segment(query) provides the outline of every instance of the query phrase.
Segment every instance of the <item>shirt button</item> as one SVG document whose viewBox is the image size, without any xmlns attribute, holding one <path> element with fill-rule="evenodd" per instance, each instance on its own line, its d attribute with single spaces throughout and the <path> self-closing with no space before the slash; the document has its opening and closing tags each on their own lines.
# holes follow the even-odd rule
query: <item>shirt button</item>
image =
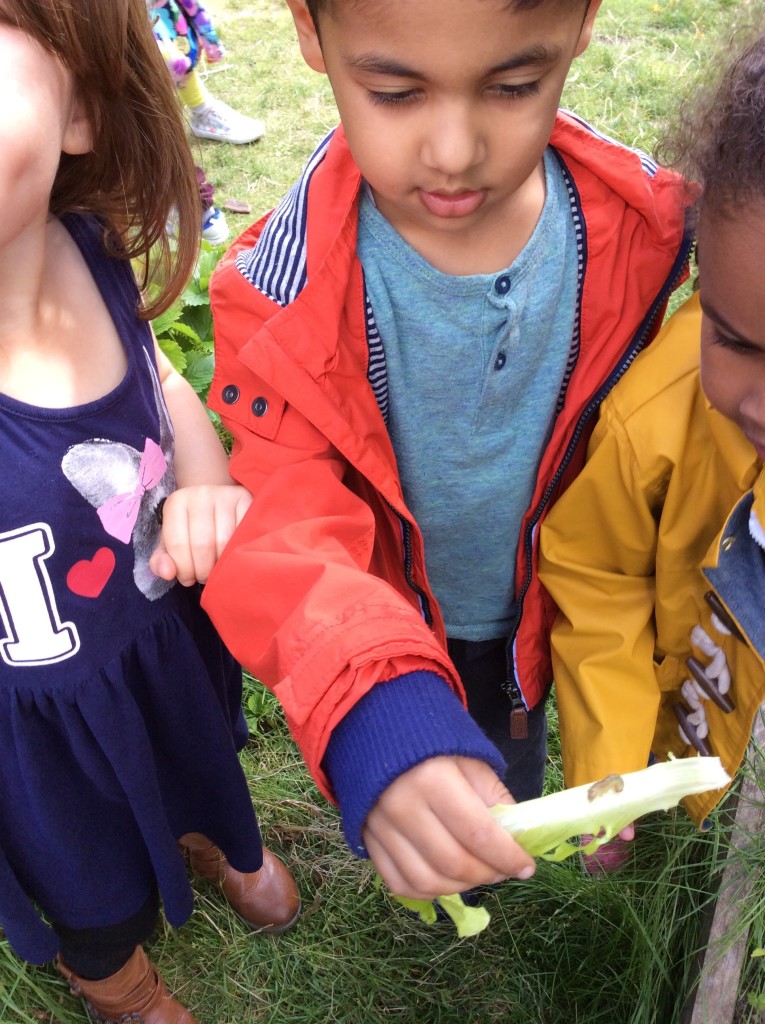
<svg viewBox="0 0 765 1024">
<path fill-rule="evenodd" d="M 497 294 L 501 295 L 505 295 L 511 290 L 511 278 L 507 275 L 502 275 L 495 280 L 494 287 Z"/>
<path fill-rule="evenodd" d="M 231 384 L 224 387 L 222 391 L 222 399 L 225 404 L 233 404 L 237 402 L 240 396 L 239 388 L 235 385 Z"/>
<path fill-rule="evenodd" d="M 501 351 L 497 354 L 495 361 L 494 366 L 495 371 L 499 371 L 505 366 L 507 359 L 505 352 Z"/>
<path fill-rule="evenodd" d="M 267 412 L 268 406 L 267 400 L 261 396 L 254 400 L 251 407 L 253 415 L 257 417 L 262 417 Z"/>
<path fill-rule="evenodd" d="M 721 547 L 724 552 L 728 552 L 734 546 L 735 542 L 735 535 L 729 535 L 722 540 Z"/>
</svg>

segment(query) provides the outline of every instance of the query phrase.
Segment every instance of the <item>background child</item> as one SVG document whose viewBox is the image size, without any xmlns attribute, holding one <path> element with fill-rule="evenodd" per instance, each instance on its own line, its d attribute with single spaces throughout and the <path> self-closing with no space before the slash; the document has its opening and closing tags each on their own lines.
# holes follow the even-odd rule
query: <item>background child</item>
<svg viewBox="0 0 765 1024">
<path fill-rule="evenodd" d="M 204 58 L 209 63 L 216 63 L 226 54 L 206 9 L 194 0 L 147 0 L 156 39 L 182 101 L 189 111 L 189 128 L 196 137 L 238 144 L 254 142 L 263 135 L 265 128 L 263 121 L 241 114 L 219 99 L 212 96 L 199 76 L 199 63 Z"/>
<path fill-rule="evenodd" d="M 758 706 L 765 695 L 763 604 L 765 597 L 765 488 L 762 465 L 765 447 L 765 37 L 761 34 L 729 67 L 718 89 L 685 113 L 677 147 L 678 166 L 702 185 L 698 234 L 699 291 L 670 319 L 661 336 L 604 404 L 583 471 L 548 518 L 542 532 L 541 577 L 562 610 L 551 636 L 566 781 L 570 785 L 644 767 L 650 757 L 718 755 L 732 777 L 740 764 Z M 699 824 L 722 796 L 722 791 L 687 799 L 689 813 Z"/>
<path fill-rule="evenodd" d="M 241 144 L 257 141 L 265 131 L 264 121 L 243 115 L 210 94 L 199 75 L 199 64 L 203 58 L 210 64 L 218 62 L 225 54 L 216 30 L 205 8 L 194 0 L 146 0 L 155 37 L 182 102 L 189 111 L 189 128 L 196 137 Z M 223 211 L 213 203 L 213 186 L 205 177 L 204 172 L 198 167 L 201 207 L 202 237 L 212 245 L 222 245 L 229 237 L 229 229 Z M 176 227 L 171 216 L 169 227 L 170 236 L 175 236 Z"/>
<path fill-rule="evenodd" d="M 254 506 L 211 575 L 204 601 L 237 655 L 280 696 L 293 732 L 323 791 L 338 800 L 350 849 L 370 856 L 394 892 L 422 898 L 533 871 L 533 863 L 494 822 L 486 808 L 509 794 L 522 800 L 540 793 L 545 765 L 545 698 L 551 679 L 546 631 L 553 614 L 536 577 L 538 524 L 585 454 L 581 444 L 598 403 L 654 331 L 688 257 L 678 179 L 556 109 L 570 64 L 588 43 L 599 3 L 389 0 L 374 5 L 289 1 L 307 64 L 329 75 L 343 125 L 321 144 L 285 202 L 238 241 L 212 283 L 217 352 L 211 401 L 235 436 L 232 473 L 254 493 Z"/>
<path fill-rule="evenodd" d="M 175 585 L 204 580 L 220 548 L 249 504 L 249 494 L 232 484 L 214 429 L 193 392 L 157 353 L 146 317 L 171 303 L 193 267 L 198 233 L 197 183 L 171 84 L 150 31 L 143 0 L 104 6 L 100 0 L 7 0 L 0 8 L 0 56 L 7 84 L 5 137 L 0 173 L 8 210 L 0 236 L 0 284 L 4 313 L 0 330 L 0 442 L 6 481 L 0 500 L 0 588 L 4 637 L 0 642 L 0 921 L 13 949 L 35 964 L 53 959 L 98 1020 L 192 1021 L 169 993 L 140 946 L 156 925 L 160 896 L 169 922 L 179 926 L 192 910 L 192 894 L 178 841 L 188 851 L 192 868 L 221 886 L 233 908 L 253 926 L 278 932 L 294 921 L 300 903 L 285 865 L 264 849 L 237 751 L 246 739 L 241 710 L 241 676 L 199 607 L 196 589 Z M 145 257 L 147 278 L 162 270 L 164 283 L 151 309 L 142 309 L 129 258 Z M 180 239 L 174 261 L 163 229 L 172 203 L 177 207 Z M 164 515 L 164 545 L 156 548 Z"/>
</svg>

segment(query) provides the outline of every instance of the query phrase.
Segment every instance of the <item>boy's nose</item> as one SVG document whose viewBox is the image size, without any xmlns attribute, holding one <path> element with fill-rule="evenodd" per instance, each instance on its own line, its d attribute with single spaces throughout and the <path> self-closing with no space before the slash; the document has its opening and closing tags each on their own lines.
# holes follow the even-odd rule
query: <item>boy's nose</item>
<svg viewBox="0 0 765 1024">
<path fill-rule="evenodd" d="M 744 431 L 758 438 L 765 438 L 765 381 L 761 384 L 758 378 L 753 377 L 747 381 L 747 388 L 740 404 L 740 413 Z"/>
<path fill-rule="evenodd" d="M 481 162 L 485 154 L 484 134 L 478 117 L 466 106 L 453 104 L 446 106 L 431 117 L 426 135 L 423 141 L 422 158 L 426 166 L 448 177 L 458 176 Z"/>
</svg>

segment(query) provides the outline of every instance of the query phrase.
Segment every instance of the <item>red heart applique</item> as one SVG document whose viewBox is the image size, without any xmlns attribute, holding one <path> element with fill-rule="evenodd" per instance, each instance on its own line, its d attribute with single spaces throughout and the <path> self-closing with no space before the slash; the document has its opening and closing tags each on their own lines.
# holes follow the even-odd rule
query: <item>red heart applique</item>
<svg viewBox="0 0 765 1024">
<path fill-rule="evenodd" d="M 77 562 L 72 566 L 67 574 L 66 581 L 69 588 L 72 592 L 84 597 L 94 598 L 98 597 L 111 576 L 115 566 L 115 555 L 111 549 L 103 547 L 96 551 L 92 559 L 85 559 Z"/>
</svg>

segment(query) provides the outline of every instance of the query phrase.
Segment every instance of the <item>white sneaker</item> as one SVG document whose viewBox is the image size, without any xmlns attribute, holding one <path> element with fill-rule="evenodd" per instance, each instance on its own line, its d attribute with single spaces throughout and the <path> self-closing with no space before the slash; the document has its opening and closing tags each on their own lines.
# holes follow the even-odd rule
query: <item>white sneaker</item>
<svg viewBox="0 0 765 1024">
<path fill-rule="evenodd" d="M 229 236 L 229 228 L 223 213 L 217 206 L 202 211 L 201 238 L 213 245 L 221 245 Z M 171 238 L 176 239 L 178 232 L 178 222 L 177 211 L 173 208 L 166 224 L 166 233 Z"/>
<path fill-rule="evenodd" d="M 235 111 L 221 100 L 211 98 L 203 111 L 190 110 L 190 130 L 195 137 L 238 144 L 246 144 L 258 139 L 265 133 L 265 125 L 263 121 L 248 117 Z"/>
<path fill-rule="evenodd" d="M 229 236 L 229 228 L 223 213 L 218 207 L 212 207 L 203 212 L 202 226 L 202 230 L 201 234 L 203 239 L 212 245 L 221 245 Z"/>
</svg>

